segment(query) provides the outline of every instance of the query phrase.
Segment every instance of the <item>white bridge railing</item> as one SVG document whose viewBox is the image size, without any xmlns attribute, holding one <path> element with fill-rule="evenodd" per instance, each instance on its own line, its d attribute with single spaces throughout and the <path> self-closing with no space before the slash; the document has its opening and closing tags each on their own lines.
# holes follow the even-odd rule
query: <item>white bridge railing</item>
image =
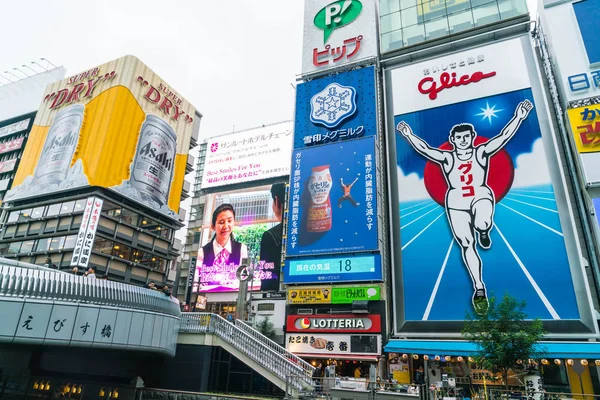
<svg viewBox="0 0 600 400">
<path fill-rule="evenodd" d="M 254 361 L 284 381 L 289 380 L 290 376 L 295 377 L 290 384 L 297 390 L 310 388 L 314 385 L 311 377 L 314 369 L 311 365 L 242 322 L 238 321 L 234 324 L 215 314 L 207 313 L 182 313 L 180 321 L 180 333 L 202 333 L 215 335 L 248 356 Z"/>
</svg>

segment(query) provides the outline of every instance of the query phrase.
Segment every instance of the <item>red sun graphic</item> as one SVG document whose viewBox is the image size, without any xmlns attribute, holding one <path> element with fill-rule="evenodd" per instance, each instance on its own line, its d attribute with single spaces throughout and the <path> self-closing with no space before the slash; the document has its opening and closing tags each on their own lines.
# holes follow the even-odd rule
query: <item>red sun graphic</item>
<svg viewBox="0 0 600 400">
<path fill-rule="evenodd" d="M 514 164 L 509 154 L 503 149 L 491 157 L 488 172 L 487 183 L 493 192 L 496 203 L 498 202 L 507 194 L 511 187 L 514 179 Z M 448 187 L 444 174 L 440 166 L 434 162 L 428 161 L 424 169 L 424 183 L 427 191 L 433 200 L 442 206 L 445 206 L 445 198 Z M 489 139 L 479 136 L 474 141 L 475 146 L 487 142 Z M 442 150 L 452 150 L 453 148 L 449 141 L 438 147 Z"/>
</svg>

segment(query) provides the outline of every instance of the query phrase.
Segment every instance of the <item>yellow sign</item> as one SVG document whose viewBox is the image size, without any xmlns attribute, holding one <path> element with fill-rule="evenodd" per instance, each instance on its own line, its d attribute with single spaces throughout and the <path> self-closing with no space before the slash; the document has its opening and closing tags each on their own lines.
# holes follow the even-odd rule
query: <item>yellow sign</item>
<svg viewBox="0 0 600 400">
<path fill-rule="evenodd" d="M 600 151 L 600 106 L 590 105 L 592 106 L 581 107 L 567 110 L 567 113 L 573 137 L 579 153 L 588 153 Z"/>
<path fill-rule="evenodd" d="M 428 20 L 441 16 L 444 16 L 452 12 L 457 11 L 460 9 L 468 9 L 470 5 L 470 0 L 419 0 L 417 10 L 418 16 L 422 18 L 426 16 Z"/>
<path fill-rule="evenodd" d="M 288 289 L 287 294 L 287 300 L 288 304 L 327 304 L 331 303 L 332 286 L 324 286 L 322 287 L 314 288 L 292 289 Z"/>
<path fill-rule="evenodd" d="M 483 385 L 485 380 L 485 385 L 504 385 L 501 374 L 494 375 L 489 371 L 481 369 L 470 369 L 471 384 L 478 384 Z M 508 382 L 510 386 L 517 386 L 522 385 L 517 378 L 518 375 L 512 370 L 509 370 L 508 377 Z"/>
<path fill-rule="evenodd" d="M 125 56 L 50 85 L 46 89 L 13 183 L 13 189 L 6 194 L 5 201 L 33 197 L 40 193 L 57 192 L 83 186 L 96 186 L 108 188 L 167 215 L 177 219 L 190 141 L 195 124 L 196 113 L 194 107 L 184 99 L 144 64 L 134 56 Z"/>
</svg>

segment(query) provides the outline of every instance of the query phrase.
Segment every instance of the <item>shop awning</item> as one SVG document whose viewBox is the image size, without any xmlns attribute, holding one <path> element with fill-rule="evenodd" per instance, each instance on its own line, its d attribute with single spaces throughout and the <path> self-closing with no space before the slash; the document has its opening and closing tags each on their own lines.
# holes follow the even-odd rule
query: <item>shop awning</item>
<svg viewBox="0 0 600 400">
<path fill-rule="evenodd" d="M 477 350 L 474 343 L 463 341 L 427 341 L 405 340 L 390 340 L 384 347 L 385 352 L 435 355 L 446 356 L 466 356 L 475 355 Z M 600 359 L 600 342 L 540 342 L 540 346 L 543 347 L 548 358 L 596 358 Z"/>
</svg>

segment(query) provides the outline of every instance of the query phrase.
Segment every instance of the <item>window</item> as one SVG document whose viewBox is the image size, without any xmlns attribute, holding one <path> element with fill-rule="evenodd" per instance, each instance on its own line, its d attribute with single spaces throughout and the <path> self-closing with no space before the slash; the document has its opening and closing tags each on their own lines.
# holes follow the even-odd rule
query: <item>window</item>
<svg viewBox="0 0 600 400">
<path fill-rule="evenodd" d="M 51 219 L 53 220 L 48 220 L 46 221 L 46 225 L 44 229 L 44 233 L 54 233 L 58 225 L 58 219 Z"/>
<path fill-rule="evenodd" d="M 18 254 L 22 243 L 20 242 L 13 242 L 9 244 L 8 253 L 6 254 Z"/>
<path fill-rule="evenodd" d="M 70 249 L 74 248 L 76 243 L 77 237 L 77 235 L 70 235 L 65 238 L 64 248 L 66 249 Z"/>
<path fill-rule="evenodd" d="M 28 253 L 33 252 L 35 241 L 33 240 L 29 240 L 23 242 L 19 252 L 22 253 Z"/>
<path fill-rule="evenodd" d="M 29 231 L 28 233 L 29 235 L 38 234 L 42 232 L 43 225 L 43 221 L 35 221 L 37 222 L 32 222 L 29 226 Z"/>
<path fill-rule="evenodd" d="M 138 217 L 137 213 L 125 208 L 123 208 L 121 212 L 121 220 L 126 223 L 136 226 L 138 221 Z"/>
<path fill-rule="evenodd" d="M 96 237 L 93 246 L 93 250 L 97 251 L 104 254 L 111 255 L 113 254 L 113 242 L 104 238 Z"/>
<path fill-rule="evenodd" d="M 65 238 L 63 237 L 53 237 L 55 238 L 51 238 L 49 250 L 52 251 L 61 250 L 63 247 Z"/>
<path fill-rule="evenodd" d="M 46 251 L 49 249 L 51 238 L 42 238 L 37 241 L 37 245 L 35 249 L 35 251 L 39 252 Z"/>
<path fill-rule="evenodd" d="M 32 209 L 23 209 L 25 210 L 21 210 L 18 220 L 18 222 L 22 222 L 27 221 L 32 218 L 31 217 Z"/>
<path fill-rule="evenodd" d="M 17 226 L 16 235 L 14 235 L 18 237 L 23 236 L 26 234 L 28 226 L 27 224 L 20 224 L 18 225 Z"/>
<path fill-rule="evenodd" d="M 5 227 L 4 232 L 4 238 L 11 238 L 15 235 L 16 229 L 16 225 L 11 225 L 13 226 L 9 226 Z"/>
<path fill-rule="evenodd" d="M 61 204 L 59 203 L 48 206 L 46 216 L 54 216 L 58 215 L 61 209 Z"/>
<path fill-rule="evenodd" d="M 37 207 L 33 209 L 32 214 L 32 218 L 36 219 L 38 218 L 42 218 L 44 215 L 45 207 Z"/>
<path fill-rule="evenodd" d="M 4 255 L 8 254 L 9 248 L 10 243 L 0 243 L 0 255 Z"/>
<path fill-rule="evenodd" d="M 113 255 L 120 258 L 121 259 L 127 260 L 131 260 L 133 251 L 131 247 L 118 243 L 116 243 L 113 247 L 114 251 Z"/>
<path fill-rule="evenodd" d="M 70 229 L 71 221 L 72 217 L 61 217 L 58 224 L 58 231 L 65 231 Z"/>
<path fill-rule="evenodd" d="M 75 203 L 74 201 L 70 201 L 62 204 L 60 211 L 60 215 L 63 215 L 68 214 L 73 212 Z"/>
<path fill-rule="evenodd" d="M 114 217 L 119 217 L 121 213 L 121 207 L 109 201 L 104 201 L 102 209 L 102 212 L 109 216 Z"/>
<path fill-rule="evenodd" d="M 74 212 L 83 212 L 85 209 L 87 203 L 87 199 L 80 199 L 75 202 Z"/>
<path fill-rule="evenodd" d="M 20 211 L 12 211 L 9 215 L 7 222 L 9 223 L 12 222 L 17 222 L 19 217 Z"/>
<path fill-rule="evenodd" d="M 274 311 L 275 307 L 275 304 L 273 303 L 259 303 L 257 307 L 257 311 L 260 312 L 270 311 Z"/>
</svg>

